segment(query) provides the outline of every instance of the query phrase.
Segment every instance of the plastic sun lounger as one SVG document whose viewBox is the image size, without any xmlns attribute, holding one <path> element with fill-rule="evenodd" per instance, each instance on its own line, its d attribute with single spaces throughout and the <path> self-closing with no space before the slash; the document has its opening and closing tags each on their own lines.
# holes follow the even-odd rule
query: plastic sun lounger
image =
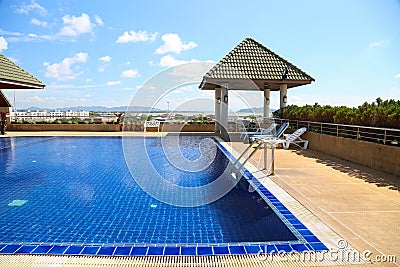
<svg viewBox="0 0 400 267">
<path fill-rule="evenodd" d="M 291 144 L 295 145 L 302 149 L 307 149 L 308 143 L 310 141 L 302 139 L 300 136 L 305 132 L 306 132 L 307 128 L 304 127 L 297 130 L 293 133 L 284 135 L 284 140 L 285 140 L 283 144 L 284 149 L 288 149 Z"/>
<path fill-rule="evenodd" d="M 240 139 L 244 135 L 243 139 L 245 139 L 247 137 L 255 137 L 261 135 L 273 135 L 271 134 L 276 127 L 277 125 L 276 123 L 272 123 L 268 128 L 259 128 L 254 132 L 245 132 L 241 133 Z"/>
<path fill-rule="evenodd" d="M 257 135 L 253 137 L 249 137 L 250 142 L 253 142 L 258 140 L 259 139 L 269 140 L 274 139 L 278 139 L 282 136 L 284 132 L 289 126 L 289 122 L 284 122 L 273 135 L 269 134 L 265 135 Z"/>
</svg>

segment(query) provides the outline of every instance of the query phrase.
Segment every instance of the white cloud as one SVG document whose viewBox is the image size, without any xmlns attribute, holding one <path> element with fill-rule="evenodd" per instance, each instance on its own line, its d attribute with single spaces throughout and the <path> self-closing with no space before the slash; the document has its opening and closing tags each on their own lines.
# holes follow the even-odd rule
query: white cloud
<svg viewBox="0 0 400 267">
<path fill-rule="evenodd" d="M 11 57 L 7 57 L 8 59 L 15 63 L 18 63 L 20 61 L 18 59 Z"/>
<path fill-rule="evenodd" d="M 109 81 L 105 84 L 108 86 L 112 86 L 121 84 L 121 81 Z"/>
<path fill-rule="evenodd" d="M 396 78 L 400 78 L 400 73 L 399 73 L 395 75 Z"/>
<path fill-rule="evenodd" d="M 111 89 L 114 91 L 132 91 L 137 90 L 135 88 L 127 87 L 123 88 L 115 88 Z"/>
<path fill-rule="evenodd" d="M 98 72 L 104 72 L 105 70 L 105 68 L 104 67 L 100 67 L 98 70 Z"/>
<path fill-rule="evenodd" d="M 102 56 L 104 57 L 100 57 L 99 60 L 105 62 L 109 62 L 113 59 L 109 56 Z"/>
<path fill-rule="evenodd" d="M 47 12 L 47 10 L 39 4 L 35 2 L 37 1 L 32 0 L 30 4 L 25 3 L 18 7 L 17 6 L 13 6 L 15 12 L 23 14 L 27 14 L 31 12 L 32 11 L 38 11 L 40 14 L 45 15 Z"/>
<path fill-rule="evenodd" d="M 35 18 L 34 18 L 32 19 L 31 19 L 30 23 L 38 26 L 47 27 L 48 25 L 46 21 L 41 21 Z"/>
<path fill-rule="evenodd" d="M 164 34 L 161 39 L 164 43 L 163 45 L 156 49 L 155 53 L 158 54 L 164 54 L 169 52 L 173 52 L 178 54 L 182 51 L 191 49 L 197 46 L 197 44 L 193 42 L 183 43 L 181 39 L 178 34 L 174 34 L 168 33 L 169 34 Z"/>
<path fill-rule="evenodd" d="M 63 36 L 77 36 L 82 34 L 91 32 L 93 27 L 92 23 L 90 21 L 90 17 L 85 13 L 84 13 L 79 17 L 72 16 L 70 15 L 66 15 L 62 18 L 63 22 L 65 25 L 60 31 L 58 35 Z"/>
<path fill-rule="evenodd" d="M 97 15 L 95 15 L 95 20 L 97 24 L 97 25 L 102 26 L 104 25 L 104 23 L 102 19 Z"/>
<path fill-rule="evenodd" d="M 135 69 L 128 69 L 130 70 L 126 70 L 121 73 L 122 78 L 123 77 L 132 78 L 138 77 L 139 75 L 138 71 Z"/>
<path fill-rule="evenodd" d="M 60 84 L 52 82 L 51 84 L 46 87 L 47 89 L 51 88 L 52 89 L 79 89 L 94 88 L 104 86 L 102 85 L 84 85 L 66 84 Z M 86 83 L 89 80 L 92 81 L 89 79 L 88 79 L 87 78 Z"/>
<path fill-rule="evenodd" d="M 159 65 L 163 67 L 171 67 L 176 66 L 182 64 L 189 63 L 189 61 L 182 60 L 178 60 L 168 54 L 168 55 L 162 57 Z"/>
<path fill-rule="evenodd" d="M 84 63 L 87 61 L 88 55 L 89 54 L 85 53 L 79 52 L 80 53 L 76 53 L 73 57 L 70 57 L 64 58 L 62 62 L 58 63 L 51 64 L 47 62 L 44 62 L 43 65 L 47 67 L 45 75 L 46 77 L 53 78 L 59 80 L 72 80 L 76 78 L 77 76 L 81 74 L 82 73 L 77 73 L 72 70 L 71 68 L 74 64 L 79 63 Z"/>
<path fill-rule="evenodd" d="M 130 42 L 134 43 L 141 42 L 154 41 L 156 38 L 157 33 L 148 34 L 146 31 L 140 31 L 140 30 L 137 32 L 130 30 L 132 31 L 126 32 L 125 32 L 120 36 L 118 38 L 116 42 L 117 43 L 126 43 Z"/>
<path fill-rule="evenodd" d="M 183 64 L 188 63 L 199 62 L 199 60 L 195 59 L 191 59 L 190 61 L 184 60 L 180 60 L 176 59 L 170 55 L 168 54 L 167 54 L 160 59 L 160 61 L 159 65 L 163 67 L 172 67 Z M 212 60 L 206 60 L 206 62 L 214 63 L 213 62 Z M 154 63 L 150 62 L 148 63 L 151 65 Z"/>
<path fill-rule="evenodd" d="M 0 29 L 0 34 L 3 35 L 8 36 L 7 39 L 10 42 L 25 42 L 43 40 L 53 40 L 57 38 L 53 35 L 38 35 L 30 33 L 26 34 L 27 33 L 15 32 L 11 32 Z"/>
<path fill-rule="evenodd" d="M 370 48 L 375 47 L 377 47 L 382 45 L 386 42 L 384 40 L 380 40 L 382 41 L 373 42 L 369 44 L 369 46 Z"/>
<path fill-rule="evenodd" d="M 1 36 L 0 37 L 0 52 L 1 52 L 8 49 L 8 44 L 5 38 Z"/>
</svg>

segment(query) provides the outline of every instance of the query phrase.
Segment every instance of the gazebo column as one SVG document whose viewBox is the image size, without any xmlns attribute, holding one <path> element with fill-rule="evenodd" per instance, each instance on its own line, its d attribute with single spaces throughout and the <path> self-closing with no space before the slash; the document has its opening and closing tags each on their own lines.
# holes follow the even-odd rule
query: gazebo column
<svg viewBox="0 0 400 267">
<path fill-rule="evenodd" d="M 221 133 L 224 137 L 225 134 L 227 134 L 228 128 L 228 84 L 226 83 L 222 85 L 220 97 L 221 97 L 220 113 Z"/>
<path fill-rule="evenodd" d="M 266 122 L 270 117 L 270 89 L 264 89 L 264 102 L 263 117 L 263 121 Z"/>
<path fill-rule="evenodd" d="M 215 133 L 219 134 L 221 131 L 220 123 L 221 119 L 221 115 L 220 117 L 221 111 L 221 88 L 215 88 Z"/>
<path fill-rule="evenodd" d="M 282 117 L 283 113 L 284 108 L 286 108 L 287 104 L 287 84 L 281 84 L 280 87 L 280 113 Z"/>
</svg>

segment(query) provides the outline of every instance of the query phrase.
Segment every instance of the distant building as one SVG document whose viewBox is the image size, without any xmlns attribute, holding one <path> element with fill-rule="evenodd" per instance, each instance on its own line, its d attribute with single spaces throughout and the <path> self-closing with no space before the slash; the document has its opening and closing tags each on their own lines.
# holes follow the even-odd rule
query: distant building
<svg viewBox="0 0 400 267">
<path fill-rule="evenodd" d="M 89 111 L 83 111 L 85 110 L 77 111 L 71 111 L 73 110 L 63 111 L 59 110 L 49 111 L 46 110 L 42 111 L 37 110 L 35 111 L 27 110 L 25 111 L 18 111 L 14 112 L 14 111 L 10 112 L 10 117 L 12 121 L 22 120 L 45 121 L 52 121 L 56 119 L 65 118 L 67 119 L 72 118 L 88 119 L 89 117 Z"/>
</svg>

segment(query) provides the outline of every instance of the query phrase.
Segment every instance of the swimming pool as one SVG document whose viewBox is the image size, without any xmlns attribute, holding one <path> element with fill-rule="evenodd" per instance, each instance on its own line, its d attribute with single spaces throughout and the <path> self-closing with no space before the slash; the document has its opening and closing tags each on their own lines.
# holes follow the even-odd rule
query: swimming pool
<svg viewBox="0 0 400 267">
<path fill-rule="evenodd" d="M 232 178 L 222 171 L 230 168 L 232 157 L 218 141 L 208 142 L 209 152 L 214 155 L 207 167 L 197 171 L 190 170 L 182 171 L 180 167 L 170 163 L 163 150 L 163 139 L 158 137 L 148 138 L 129 137 L 129 141 L 133 146 L 145 143 L 146 151 L 132 151 L 138 163 L 135 170 L 131 173 L 124 159 L 124 152 L 121 137 L 19 137 L 0 139 L 0 167 L 3 171 L 0 178 L 0 254 L 24 253 L 37 254 L 122 255 L 190 255 L 241 254 L 283 250 L 288 251 L 320 250 L 327 248 L 244 168 L 245 177 L 223 197 L 209 204 L 192 207 L 180 207 L 165 203 L 150 196 L 137 183 L 137 175 L 151 183 L 149 167 L 141 164 L 141 157 L 145 154 L 150 160 L 155 171 L 174 185 L 185 188 L 205 186 L 222 177 L 223 181 L 232 183 Z M 205 154 L 198 146 L 206 137 L 192 136 L 180 136 L 180 154 L 193 162 Z M 251 193 L 247 190 L 250 182 L 258 189 Z M 168 195 L 169 191 L 160 187 L 158 193 Z M 196 198 L 207 198 L 206 193 Z"/>
</svg>

